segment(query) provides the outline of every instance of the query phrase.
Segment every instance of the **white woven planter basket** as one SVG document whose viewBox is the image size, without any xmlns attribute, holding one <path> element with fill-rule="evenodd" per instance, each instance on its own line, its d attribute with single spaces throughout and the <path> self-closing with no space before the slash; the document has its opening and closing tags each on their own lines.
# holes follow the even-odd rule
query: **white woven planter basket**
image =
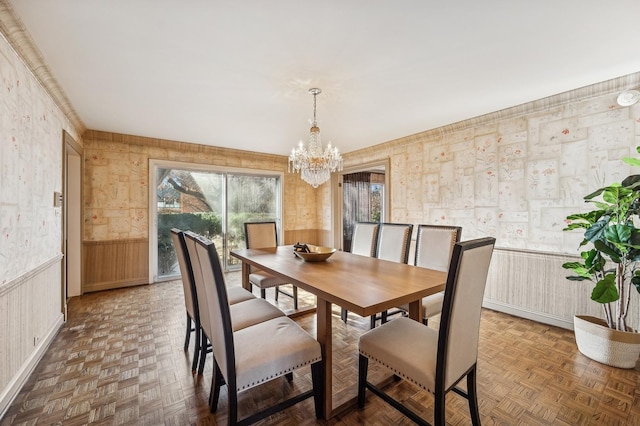
<svg viewBox="0 0 640 426">
<path fill-rule="evenodd" d="M 589 316 L 580 316 L 576 315 L 574 318 L 574 329 L 576 341 L 579 351 L 586 356 L 596 361 L 610 366 L 622 368 L 635 368 L 637 362 L 640 355 L 640 333 L 618 331 L 608 328 L 604 321 L 598 318 Z"/>
</svg>

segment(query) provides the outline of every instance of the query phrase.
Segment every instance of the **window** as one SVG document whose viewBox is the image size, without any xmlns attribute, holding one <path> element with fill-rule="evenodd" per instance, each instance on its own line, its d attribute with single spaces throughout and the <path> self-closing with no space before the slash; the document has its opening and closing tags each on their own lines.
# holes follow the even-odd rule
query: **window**
<svg viewBox="0 0 640 426">
<path fill-rule="evenodd" d="M 245 247 L 244 232 L 244 222 L 249 221 L 276 221 L 280 230 L 281 206 L 281 175 L 277 173 L 207 167 L 195 164 L 153 161 L 149 171 L 155 178 L 151 196 L 154 227 L 149 227 L 154 231 L 150 237 L 150 255 L 152 281 L 160 281 L 179 277 L 179 270 L 176 256 L 170 236 L 170 229 L 175 228 L 192 231 L 210 239 L 215 243 L 224 270 L 238 269 L 241 263 L 229 255 L 230 250 Z"/>
</svg>

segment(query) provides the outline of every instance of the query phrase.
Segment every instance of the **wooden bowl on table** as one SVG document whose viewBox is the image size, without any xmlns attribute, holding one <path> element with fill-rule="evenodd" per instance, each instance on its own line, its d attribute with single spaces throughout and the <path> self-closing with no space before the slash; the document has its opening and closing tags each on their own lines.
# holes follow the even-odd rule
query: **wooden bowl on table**
<svg viewBox="0 0 640 426">
<path fill-rule="evenodd" d="M 327 260 L 337 249 L 329 247 L 317 246 L 308 244 L 305 246 L 309 248 L 309 252 L 294 250 L 294 254 L 300 258 L 307 262 L 319 262 Z"/>
</svg>

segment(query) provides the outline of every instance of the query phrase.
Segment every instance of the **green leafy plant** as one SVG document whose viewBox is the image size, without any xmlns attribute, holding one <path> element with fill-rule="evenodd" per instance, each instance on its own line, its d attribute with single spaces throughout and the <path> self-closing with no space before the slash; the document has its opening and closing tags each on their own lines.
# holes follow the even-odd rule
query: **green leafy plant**
<svg viewBox="0 0 640 426">
<path fill-rule="evenodd" d="M 566 277 L 570 280 L 595 282 L 590 299 L 602 304 L 606 322 L 610 328 L 622 331 L 630 331 L 626 321 L 632 293 L 640 293 L 640 229 L 637 225 L 640 221 L 640 175 L 630 175 L 621 182 L 604 187 L 584 197 L 586 203 L 592 203 L 595 209 L 585 213 L 572 214 L 566 217 L 570 224 L 563 231 L 584 229 L 584 238 L 580 246 L 588 249 L 579 253 L 583 261 L 569 262 L 562 265 L 565 269 L 572 270 L 575 275 Z M 640 167 L 640 159 L 627 157 L 622 160 L 631 166 Z M 640 146 L 636 150 L 640 154 Z"/>
<path fill-rule="evenodd" d="M 170 231 L 173 227 L 184 230 L 189 230 L 208 237 L 221 234 L 222 229 L 220 216 L 210 212 L 203 213 L 166 213 L 158 214 L 158 271 L 160 275 L 165 275 L 170 273 L 176 271 L 177 261 L 177 256 L 174 249 Z"/>
</svg>

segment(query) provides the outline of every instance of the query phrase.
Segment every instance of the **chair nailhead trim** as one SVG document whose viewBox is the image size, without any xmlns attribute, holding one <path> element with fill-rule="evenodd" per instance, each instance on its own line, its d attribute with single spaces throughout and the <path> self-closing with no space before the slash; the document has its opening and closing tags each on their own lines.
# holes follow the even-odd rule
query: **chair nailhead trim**
<svg viewBox="0 0 640 426">
<path fill-rule="evenodd" d="M 263 378 L 259 380 L 246 385 L 237 389 L 237 391 L 241 391 L 255 386 L 262 383 L 269 381 L 275 378 L 286 374 L 294 370 L 307 365 L 313 364 L 322 360 L 323 358 L 319 357 L 309 361 L 292 367 L 282 371 L 274 374 L 268 377 Z"/>
<path fill-rule="evenodd" d="M 374 361 L 382 365 L 393 372 L 395 374 L 410 382 L 423 389 L 433 394 L 436 392 L 428 388 L 417 382 L 411 378 L 391 367 L 385 363 L 375 357 L 374 357 L 367 353 L 360 350 L 359 353 Z"/>
</svg>

